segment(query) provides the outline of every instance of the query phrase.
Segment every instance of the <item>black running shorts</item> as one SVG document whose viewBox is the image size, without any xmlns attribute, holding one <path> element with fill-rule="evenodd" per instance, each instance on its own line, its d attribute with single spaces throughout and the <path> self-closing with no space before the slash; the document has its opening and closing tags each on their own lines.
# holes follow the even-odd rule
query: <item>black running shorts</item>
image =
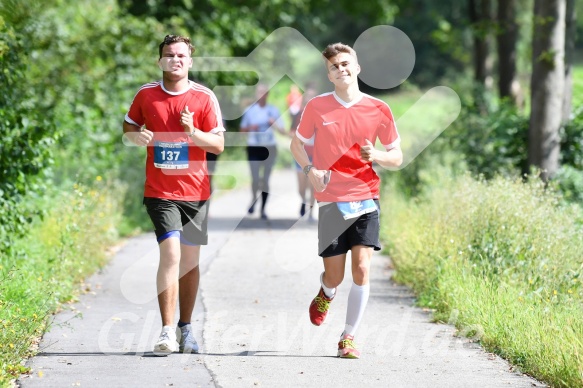
<svg viewBox="0 0 583 388">
<path fill-rule="evenodd" d="M 146 197 L 143 201 L 155 229 L 156 238 L 159 238 L 169 232 L 174 231 L 182 231 L 182 236 L 187 242 L 198 245 L 206 245 L 208 242 L 207 227 L 208 213 L 208 201 L 183 201 Z"/>
<path fill-rule="evenodd" d="M 379 237 L 380 230 L 379 213 L 380 206 L 378 200 L 374 200 L 377 206 L 377 211 L 365 214 L 353 219 L 345 220 L 335 202 L 319 207 L 318 236 L 319 241 L 318 246 L 319 256 L 324 257 L 328 257 L 335 256 L 347 253 L 353 246 L 362 245 L 374 248 L 378 252 L 381 248 Z"/>
<path fill-rule="evenodd" d="M 264 161 L 268 160 L 275 161 L 277 154 L 277 149 L 276 145 L 271 145 L 267 146 L 247 146 L 246 150 L 247 152 L 247 156 L 249 161 Z"/>
</svg>

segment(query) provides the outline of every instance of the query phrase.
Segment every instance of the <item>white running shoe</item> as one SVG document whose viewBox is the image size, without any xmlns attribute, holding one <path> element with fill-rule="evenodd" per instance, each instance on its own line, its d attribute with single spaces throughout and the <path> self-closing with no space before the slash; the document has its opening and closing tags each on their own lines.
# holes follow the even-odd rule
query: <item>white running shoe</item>
<svg viewBox="0 0 583 388">
<path fill-rule="evenodd" d="M 174 330 L 171 326 L 163 326 L 160 336 L 158 340 L 154 346 L 153 354 L 157 356 L 166 356 L 176 351 L 178 347 L 178 344 L 176 340 L 176 334 Z"/>
<path fill-rule="evenodd" d="M 194 337 L 192 330 L 191 324 L 187 324 L 182 327 L 177 327 L 176 332 L 176 336 L 179 342 L 179 351 L 183 353 L 199 353 L 199 347 Z"/>
</svg>

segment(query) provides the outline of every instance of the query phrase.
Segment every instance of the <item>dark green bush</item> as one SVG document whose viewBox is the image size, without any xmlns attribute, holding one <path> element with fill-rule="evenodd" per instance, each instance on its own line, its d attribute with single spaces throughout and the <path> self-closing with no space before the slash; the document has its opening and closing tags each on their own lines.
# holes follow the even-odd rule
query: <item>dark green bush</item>
<svg viewBox="0 0 583 388">
<path fill-rule="evenodd" d="M 21 200 L 27 194 L 41 193 L 44 189 L 43 171 L 54 162 L 52 149 L 60 134 L 51 120 L 45 105 L 36 98 L 36 90 L 27 86 L 26 77 L 29 67 L 29 58 L 24 54 L 31 50 L 30 41 L 16 33 L 0 14 L 0 83 L 2 91 L 0 95 L 0 131 L 2 138 L 0 147 L 0 253 L 11 248 L 11 241 L 26 232 L 28 223 L 42 211 L 32 208 Z"/>
<path fill-rule="evenodd" d="M 557 188 L 562 192 L 565 199 L 569 201 L 577 202 L 583 205 L 583 105 L 574 112 L 571 120 L 561 130 L 561 167 L 554 178 Z"/>
<path fill-rule="evenodd" d="M 562 128 L 561 135 L 561 165 L 568 165 L 583 172 L 583 106 L 580 106 L 574 113 L 571 120 Z"/>
<path fill-rule="evenodd" d="M 557 188 L 563 195 L 567 201 L 577 202 L 583 205 L 583 171 L 575 168 L 569 165 L 565 165 L 560 168 L 553 180 L 555 183 Z"/>
<path fill-rule="evenodd" d="M 448 138 L 453 150 L 462 154 L 470 172 L 476 175 L 480 175 L 488 179 L 498 174 L 513 176 L 517 175 L 527 170 L 527 146 L 529 119 L 521 114 L 514 106 L 502 100 L 498 106 L 488 108 L 486 112 L 480 112 L 475 106 L 467 105 L 463 106 L 460 117 L 452 124 L 452 128 L 445 133 Z"/>
</svg>

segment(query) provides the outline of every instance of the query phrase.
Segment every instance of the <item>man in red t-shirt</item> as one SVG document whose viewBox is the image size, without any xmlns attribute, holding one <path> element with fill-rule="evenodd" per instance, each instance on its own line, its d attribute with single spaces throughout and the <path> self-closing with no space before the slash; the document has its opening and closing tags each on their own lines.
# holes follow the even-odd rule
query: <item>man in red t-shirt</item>
<svg viewBox="0 0 583 388">
<path fill-rule="evenodd" d="M 374 161 L 384 168 L 397 167 L 403 162 L 400 140 L 390 108 L 385 102 L 365 94 L 359 90 L 357 77 L 360 72 L 356 53 L 351 47 L 341 43 L 336 43 L 327 46 L 323 52 L 329 80 L 334 84 L 334 92 L 323 94 L 313 98 L 305 107 L 297 130 L 290 147 L 293 155 L 316 190 L 315 196 L 319 204 L 318 236 L 319 240 L 319 255 L 323 258 L 324 270 L 320 277 L 321 288 L 309 308 L 311 322 L 318 327 L 326 318 L 330 304 L 336 293 L 336 288 L 343 280 L 347 252 L 351 251 L 353 284 L 349 293 L 345 328 L 338 344 L 338 356 L 345 358 L 359 358 L 360 354 L 352 340 L 362 317 L 368 300 L 370 263 L 374 250 L 380 250 L 379 233 L 379 194 L 380 180 L 372 165 Z M 309 160 L 303 145 L 314 135 L 313 165 Z M 375 149 L 374 145 L 378 139 L 386 151 Z"/>
<path fill-rule="evenodd" d="M 207 219 L 210 188 L 206 159 L 206 151 L 219 155 L 224 149 L 223 125 L 218 101 L 211 90 L 188 79 L 188 72 L 192 65 L 193 47 L 188 37 L 167 35 L 159 46 L 159 66 L 163 73 L 162 80 L 144 85 L 138 90 L 123 123 L 124 138 L 139 146 L 148 146 L 147 152 L 144 203 L 154 226 L 160 252 L 160 260 L 157 275 L 158 299 L 163 326 L 159 339 L 154 346 L 154 355 L 167 355 L 177 350 L 188 353 L 197 353 L 199 348 L 193 334 L 190 322 L 198 289 L 200 275 L 199 268 L 200 246 L 207 244 Z M 178 297 L 180 317 L 176 330 L 173 322 Z"/>
</svg>

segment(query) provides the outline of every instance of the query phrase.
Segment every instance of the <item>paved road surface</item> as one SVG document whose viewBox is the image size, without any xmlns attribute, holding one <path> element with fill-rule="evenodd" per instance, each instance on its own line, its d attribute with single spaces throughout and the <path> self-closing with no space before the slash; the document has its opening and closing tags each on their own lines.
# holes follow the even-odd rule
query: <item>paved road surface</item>
<svg viewBox="0 0 583 388">
<path fill-rule="evenodd" d="M 153 233 L 133 238 L 122 247 L 104 270 L 87 280 L 90 289 L 71 310 L 63 311 L 55 317 L 55 325 L 44 337 L 40 346 L 42 352 L 28 362 L 33 374 L 17 381 L 24 387 L 169 387 L 339 387 L 531 387 L 544 385 L 528 377 L 514 372 L 505 361 L 484 351 L 470 340 L 454 337 L 455 329 L 451 326 L 431 323 L 429 314 L 413 306 L 414 298 L 407 289 L 392 282 L 388 258 L 377 254 L 373 261 L 370 301 L 355 341 L 363 352 L 360 360 L 336 359 L 337 342 L 344 325 L 346 301 L 351 280 L 349 271 L 332 305 L 329 320 L 321 327 L 312 326 L 308 317 L 308 305 L 319 289 L 318 277 L 323 267 L 316 254 L 317 238 L 316 225 L 298 219 L 299 201 L 294 172 L 282 171 L 272 177 L 273 192 L 268 205 L 269 222 L 245 215 L 250 196 L 247 190 L 224 191 L 211 203 L 210 244 L 204 248 L 200 266 L 203 273 L 193 322 L 202 348 L 199 355 L 174 354 L 168 357 L 154 357 L 150 350 L 161 329 L 154 284 L 158 252 Z"/>
</svg>

